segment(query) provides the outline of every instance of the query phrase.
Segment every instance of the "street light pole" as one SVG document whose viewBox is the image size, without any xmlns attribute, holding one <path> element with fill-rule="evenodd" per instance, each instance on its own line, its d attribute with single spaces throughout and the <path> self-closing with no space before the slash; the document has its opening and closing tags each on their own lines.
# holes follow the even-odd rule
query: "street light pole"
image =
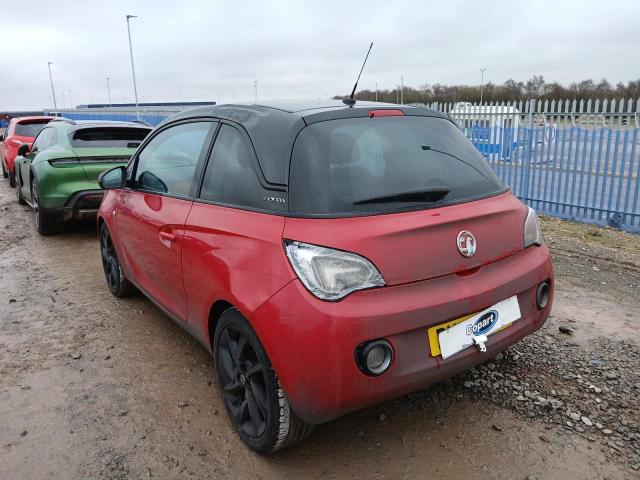
<svg viewBox="0 0 640 480">
<path fill-rule="evenodd" d="M 54 62 L 48 62 L 48 69 L 49 73 L 50 81 L 51 88 L 53 101 L 54 105 L 54 109 L 57 110 L 57 106 L 54 88 L 52 79 L 51 66 Z"/>
<path fill-rule="evenodd" d="M 480 99 L 480 103 L 482 106 L 483 96 L 484 78 L 484 73 L 486 70 L 486 68 L 482 68 L 480 69 L 481 73 L 481 86 Z"/>
<path fill-rule="evenodd" d="M 256 80 L 253 81 L 254 91 L 254 101 L 257 102 L 258 100 L 258 81 Z"/>
<path fill-rule="evenodd" d="M 107 88 L 108 96 L 109 107 L 112 107 L 112 104 L 110 91 L 110 87 L 109 83 L 110 77 L 107 76 L 106 79 Z"/>
<path fill-rule="evenodd" d="M 378 84 L 376 81 L 375 86 L 375 100 L 377 103 L 378 99 Z"/>
<path fill-rule="evenodd" d="M 129 22 L 131 18 L 138 18 L 134 15 L 126 15 L 127 27 L 129 44 L 130 56 L 132 72 L 134 91 L 135 100 L 136 108 L 136 116 L 139 120 L 139 106 L 137 90 L 135 71 L 133 55 L 132 50 L 132 46 L 130 30 L 130 22 Z"/>
<path fill-rule="evenodd" d="M 403 104 L 404 104 L 404 89 L 403 80 L 403 76 L 400 77 L 401 81 L 401 86 L 400 103 Z"/>
</svg>

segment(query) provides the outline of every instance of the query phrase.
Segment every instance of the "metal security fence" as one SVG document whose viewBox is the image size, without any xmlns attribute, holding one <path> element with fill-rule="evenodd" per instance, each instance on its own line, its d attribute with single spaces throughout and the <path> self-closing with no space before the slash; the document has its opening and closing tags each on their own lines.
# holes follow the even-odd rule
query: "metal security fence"
<svg viewBox="0 0 640 480">
<path fill-rule="evenodd" d="M 499 176 L 517 196 L 540 212 L 563 218 L 601 225 L 607 225 L 640 234 L 640 100 L 614 100 L 564 101 L 525 101 L 495 104 L 489 103 L 480 105 L 463 102 L 453 104 L 435 103 L 428 107 L 450 114 L 474 145 L 486 158 Z M 114 109 L 109 110 L 89 109 L 59 110 L 56 114 L 79 120 L 93 119 L 136 120 L 137 114 L 132 109 Z M 139 118 L 154 126 L 180 109 L 140 109 Z"/>
<path fill-rule="evenodd" d="M 539 211 L 551 215 L 601 225 L 607 225 L 640 234 L 640 99 L 635 100 L 555 101 L 532 101 L 480 105 L 468 103 L 446 104 L 434 104 L 430 107 L 450 114 L 479 151 L 484 155 L 501 179 L 510 186 L 514 194 Z"/>
</svg>

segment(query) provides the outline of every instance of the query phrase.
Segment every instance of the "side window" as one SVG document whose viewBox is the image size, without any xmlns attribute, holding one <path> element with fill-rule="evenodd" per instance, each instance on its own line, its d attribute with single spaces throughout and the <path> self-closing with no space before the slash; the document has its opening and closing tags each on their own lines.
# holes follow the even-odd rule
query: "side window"
<svg viewBox="0 0 640 480">
<path fill-rule="evenodd" d="M 203 149 L 208 132 L 214 123 L 210 122 L 195 122 L 175 126 L 163 131 L 153 138 L 144 148 L 138 157 L 135 180 L 135 185 L 140 189 L 185 196 L 189 194 L 197 162 Z"/>
<path fill-rule="evenodd" d="M 50 146 L 52 142 L 51 143 L 52 138 L 52 134 L 53 128 L 44 128 L 38 135 L 35 140 L 32 147 L 32 152 L 40 151 L 44 150 Z"/>
<path fill-rule="evenodd" d="M 258 207 L 264 207 L 265 192 L 260 184 L 255 171 L 251 153 L 242 135 L 236 128 L 226 125 L 222 125 L 218 134 L 206 169 L 200 196 L 203 199 L 241 206 Z"/>
</svg>

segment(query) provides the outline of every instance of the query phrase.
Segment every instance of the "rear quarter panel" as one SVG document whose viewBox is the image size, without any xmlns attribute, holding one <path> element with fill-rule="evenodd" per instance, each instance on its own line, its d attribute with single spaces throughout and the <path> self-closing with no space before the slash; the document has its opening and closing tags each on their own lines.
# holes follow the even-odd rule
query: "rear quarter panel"
<svg viewBox="0 0 640 480">
<path fill-rule="evenodd" d="M 38 181 L 39 191 L 42 205 L 46 208 L 55 208 L 64 207 L 70 196 L 79 191 L 100 189 L 98 185 L 89 181 L 83 169 L 80 164 L 63 165 L 54 167 L 48 163 L 49 155 L 39 159 L 31 166 Z"/>
<path fill-rule="evenodd" d="M 254 311 L 275 293 L 296 277 L 288 263 L 282 244 L 282 233 L 285 222 L 284 217 L 195 202 L 185 224 L 185 237 L 183 243 L 183 275 L 189 310 L 188 323 L 190 328 L 205 344 L 209 338 L 208 323 L 211 308 L 216 301 L 223 300 L 233 304 L 249 319 Z"/>
</svg>

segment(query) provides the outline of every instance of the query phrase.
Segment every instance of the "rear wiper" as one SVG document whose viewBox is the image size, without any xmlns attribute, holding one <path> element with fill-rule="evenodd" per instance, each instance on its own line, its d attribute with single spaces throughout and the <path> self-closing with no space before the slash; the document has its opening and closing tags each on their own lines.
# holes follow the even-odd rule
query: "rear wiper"
<svg viewBox="0 0 640 480">
<path fill-rule="evenodd" d="M 451 190 L 445 186 L 435 186 L 421 189 L 394 193 L 358 200 L 352 203 L 355 205 L 360 205 L 374 203 L 401 202 L 419 202 L 423 201 L 430 202 L 435 202 L 445 197 Z"/>
<path fill-rule="evenodd" d="M 470 167 L 480 174 L 482 177 L 487 178 L 487 175 L 481 171 L 475 166 L 457 156 L 445 151 L 433 148 L 428 145 L 424 145 L 420 147 L 424 151 L 431 151 L 435 152 L 451 157 L 456 160 Z"/>
</svg>

